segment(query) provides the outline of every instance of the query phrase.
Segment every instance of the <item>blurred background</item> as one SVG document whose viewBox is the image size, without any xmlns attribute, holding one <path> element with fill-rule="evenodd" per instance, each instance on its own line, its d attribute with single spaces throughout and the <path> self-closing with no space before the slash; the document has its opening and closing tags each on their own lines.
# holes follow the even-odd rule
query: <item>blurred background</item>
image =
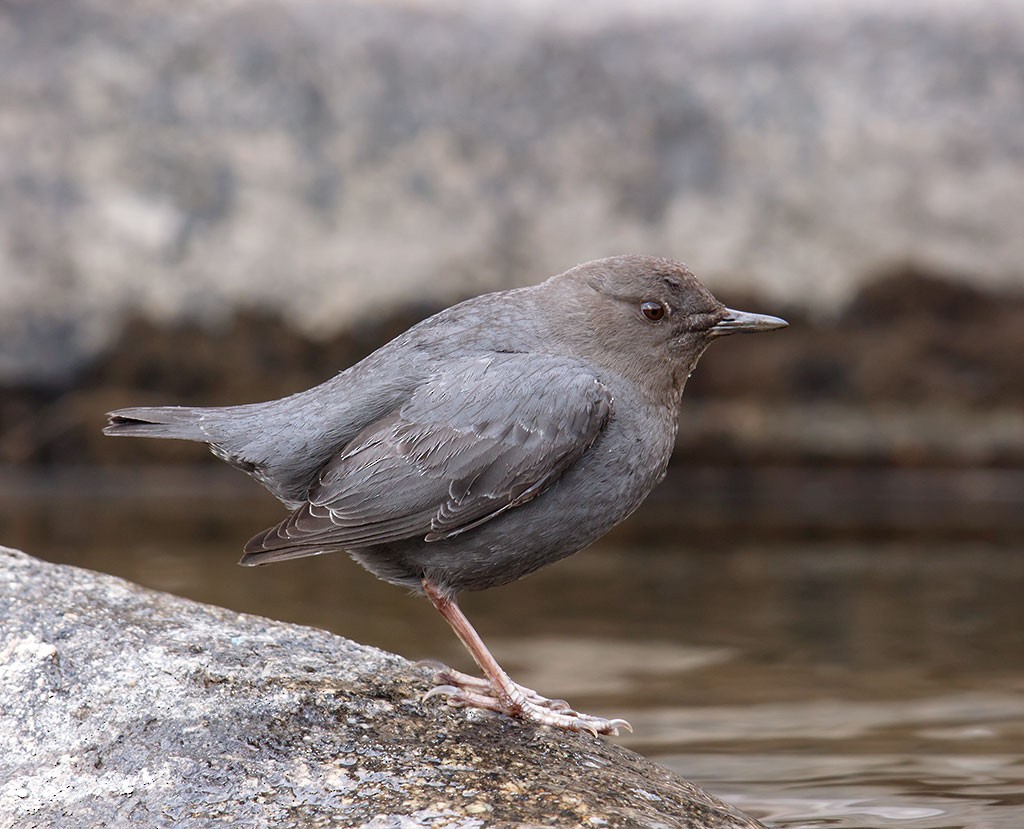
<svg viewBox="0 0 1024 829">
<path fill-rule="evenodd" d="M 682 259 L 730 306 L 787 317 L 787 331 L 715 343 L 687 386 L 676 457 L 668 478 L 643 509 L 602 544 L 513 586 L 465 598 L 467 612 L 518 680 L 597 712 L 628 716 L 638 731 L 627 743 L 785 826 L 1019 827 L 1024 821 L 1024 136 L 1024 8 L 1012 0 L 793 0 L 537 2 L 533 0 L 221 0 L 217 2 L 8 0 L 0 6 L 0 543 L 221 605 L 320 626 L 416 658 L 437 656 L 467 668 L 456 641 L 432 611 L 337 556 L 251 571 L 233 565 L 245 540 L 283 514 L 267 493 L 193 444 L 103 439 L 104 411 L 129 404 L 230 404 L 277 397 L 323 381 L 431 312 L 479 292 L 533 283 L 590 258 L 635 251 Z"/>
</svg>

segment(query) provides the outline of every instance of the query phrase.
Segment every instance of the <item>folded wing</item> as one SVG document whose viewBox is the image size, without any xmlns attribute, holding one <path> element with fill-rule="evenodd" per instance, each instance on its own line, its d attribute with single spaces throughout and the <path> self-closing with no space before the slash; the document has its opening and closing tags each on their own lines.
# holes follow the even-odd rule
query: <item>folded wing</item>
<svg viewBox="0 0 1024 829">
<path fill-rule="evenodd" d="M 458 536 L 532 499 L 571 467 L 599 436 L 611 413 L 612 395 L 584 363 L 560 356 L 513 353 L 466 359 L 445 368 L 418 387 L 404 405 L 367 427 L 324 467 L 305 504 L 279 524 L 254 537 L 246 546 L 242 564 L 256 564 L 419 537 L 429 541 Z"/>
</svg>

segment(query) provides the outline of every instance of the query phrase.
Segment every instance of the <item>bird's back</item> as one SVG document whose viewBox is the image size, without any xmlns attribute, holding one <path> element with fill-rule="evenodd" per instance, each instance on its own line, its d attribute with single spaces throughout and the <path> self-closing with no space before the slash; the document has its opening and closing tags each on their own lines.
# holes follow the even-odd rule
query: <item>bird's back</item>
<svg viewBox="0 0 1024 829">
<path fill-rule="evenodd" d="M 424 381 L 450 361 L 469 356 L 505 351 L 530 351 L 541 341 L 532 309 L 534 287 L 480 296 L 449 308 L 419 323 L 353 366 L 313 388 L 277 400 L 223 407 L 134 407 L 111 412 L 105 434 L 190 440 L 208 443 L 213 454 L 258 479 L 276 497 L 292 508 L 302 503 L 322 468 L 368 425 L 400 407 Z"/>
</svg>

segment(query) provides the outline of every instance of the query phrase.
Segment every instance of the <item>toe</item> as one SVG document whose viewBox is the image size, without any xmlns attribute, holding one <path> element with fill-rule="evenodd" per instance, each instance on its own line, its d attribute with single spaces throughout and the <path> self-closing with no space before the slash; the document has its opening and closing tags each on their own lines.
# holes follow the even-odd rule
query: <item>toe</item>
<svg viewBox="0 0 1024 829">
<path fill-rule="evenodd" d="M 615 731 L 613 731 L 617 736 L 618 729 L 622 728 L 631 733 L 635 732 L 633 728 L 627 720 L 619 718 L 616 718 L 609 721 L 610 727 Z"/>
</svg>

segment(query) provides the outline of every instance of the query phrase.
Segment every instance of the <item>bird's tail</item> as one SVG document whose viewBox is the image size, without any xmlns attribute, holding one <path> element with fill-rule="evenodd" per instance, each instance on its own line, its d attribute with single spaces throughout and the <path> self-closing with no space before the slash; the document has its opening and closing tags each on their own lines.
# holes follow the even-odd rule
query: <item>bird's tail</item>
<svg viewBox="0 0 1024 829">
<path fill-rule="evenodd" d="M 105 435 L 118 436 L 161 438 L 178 439 L 208 442 L 212 439 L 203 428 L 206 410 L 199 408 L 169 406 L 167 407 L 138 407 L 121 409 L 108 413 L 108 425 L 103 429 Z"/>
</svg>

